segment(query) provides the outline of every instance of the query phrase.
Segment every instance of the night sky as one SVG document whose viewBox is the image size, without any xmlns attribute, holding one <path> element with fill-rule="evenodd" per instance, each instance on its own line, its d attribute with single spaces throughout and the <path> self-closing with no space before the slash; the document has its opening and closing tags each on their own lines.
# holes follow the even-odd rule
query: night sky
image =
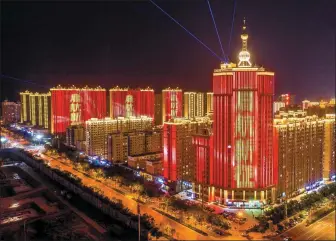
<svg viewBox="0 0 336 241">
<path fill-rule="evenodd" d="M 41 1 L 31 2 L 1 2 L 1 73 L 7 75 L 36 82 L 32 85 L 22 81 L 2 79 L 1 86 L 1 99 L 17 100 L 19 91 L 27 89 L 34 91 L 47 91 L 46 87 L 51 87 L 58 84 L 83 86 L 87 84 L 93 86 L 100 85 L 109 89 L 116 85 L 134 87 L 153 87 L 157 92 L 166 87 L 177 87 L 191 91 L 211 91 L 213 69 L 219 67 L 220 61 L 175 23 L 166 16 L 149 1 L 109 1 L 95 2 L 75 1 L 70 3 Z M 276 72 L 276 94 L 285 93 L 297 93 L 297 100 L 308 98 L 330 97 L 335 95 L 335 20 L 336 0 L 237 0 L 235 21 L 230 52 L 228 48 L 234 0 L 210 0 L 225 53 L 236 63 L 238 53 L 241 47 L 240 32 L 243 17 L 246 17 L 249 36 L 248 48 L 252 56 L 252 62 Z M 161 1 L 154 1 L 193 33 L 220 56 L 221 52 L 206 0 L 189 0 Z"/>
</svg>

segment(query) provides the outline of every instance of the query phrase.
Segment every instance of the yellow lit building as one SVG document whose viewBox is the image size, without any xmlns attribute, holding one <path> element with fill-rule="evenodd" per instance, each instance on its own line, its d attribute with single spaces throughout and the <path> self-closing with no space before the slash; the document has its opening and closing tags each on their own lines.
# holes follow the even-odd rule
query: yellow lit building
<svg viewBox="0 0 336 241">
<path fill-rule="evenodd" d="M 207 92 L 206 95 L 206 114 L 209 115 L 211 113 L 213 113 L 213 92 Z"/>
<path fill-rule="evenodd" d="M 113 162 L 127 161 L 128 155 L 128 138 L 126 134 L 121 132 L 117 132 L 119 133 L 108 134 L 107 149 L 108 153 L 107 155 L 107 159 Z"/>
<path fill-rule="evenodd" d="M 21 111 L 21 123 L 30 122 L 30 113 L 29 96 L 31 93 L 27 90 L 24 92 L 20 92 Z"/>
<path fill-rule="evenodd" d="M 273 131 L 274 145 L 274 160 L 278 167 L 277 179 L 278 189 L 278 196 L 284 196 L 285 193 L 287 197 L 296 195 L 299 190 L 302 189 L 322 180 L 323 164 L 323 150 L 324 130 L 324 120 L 320 119 L 316 116 L 306 116 L 306 112 L 300 110 L 298 111 L 290 111 L 286 112 L 282 111 L 275 115 Z"/>
<path fill-rule="evenodd" d="M 336 150 L 336 131 L 335 114 L 327 114 L 325 118 L 324 119 L 324 135 L 323 166 L 323 178 L 327 180 L 332 176 L 336 174 L 335 169 L 336 162 L 335 164 L 336 154 L 335 155 Z"/>
<path fill-rule="evenodd" d="M 145 153 L 146 147 L 145 133 L 136 133 L 136 132 L 128 135 L 129 157 L 130 156 L 135 156 L 140 155 Z"/>
<path fill-rule="evenodd" d="M 50 129 L 51 127 L 51 94 L 50 92 L 48 93 L 30 93 L 29 95 L 30 123 L 35 126 L 41 127 L 46 129 Z"/>
<path fill-rule="evenodd" d="M 204 93 L 196 92 L 185 92 L 184 95 L 184 117 L 188 119 L 191 119 L 195 117 L 201 117 L 205 115 L 205 100 Z"/>
<path fill-rule="evenodd" d="M 84 141 L 85 139 L 85 129 L 83 125 L 73 125 L 75 126 L 71 126 L 67 127 L 66 132 L 66 144 L 69 146 L 77 146 L 77 142 Z"/>
<path fill-rule="evenodd" d="M 106 118 L 102 119 L 92 118 L 86 121 L 86 151 L 88 155 L 95 155 L 102 156 L 107 159 L 107 140 L 108 135 L 113 133 L 120 132 L 125 133 L 123 132 L 143 131 L 151 129 L 153 126 L 153 118 L 143 116 L 138 118 L 134 117 L 124 118 L 125 117 L 120 117 L 116 119 Z"/>
</svg>

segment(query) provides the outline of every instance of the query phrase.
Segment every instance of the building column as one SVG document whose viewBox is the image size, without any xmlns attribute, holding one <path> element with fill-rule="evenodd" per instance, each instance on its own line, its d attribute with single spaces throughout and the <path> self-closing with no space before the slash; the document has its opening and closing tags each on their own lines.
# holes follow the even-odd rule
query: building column
<svg viewBox="0 0 336 241">
<path fill-rule="evenodd" d="M 208 202 L 211 202 L 211 197 L 212 199 L 211 194 L 211 188 L 209 185 L 208 190 Z"/>
<path fill-rule="evenodd" d="M 275 203 L 276 197 L 276 189 L 273 187 L 271 190 L 272 194 L 271 192 L 271 198 L 272 196 L 271 201 L 273 203 Z"/>
<path fill-rule="evenodd" d="M 231 191 L 232 195 L 232 199 L 234 199 L 234 190 Z"/>
<path fill-rule="evenodd" d="M 254 191 L 254 200 L 257 200 L 257 191 Z"/>
<path fill-rule="evenodd" d="M 261 191 L 260 193 L 261 199 L 260 197 L 261 201 L 262 201 L 266 200 L 264 199 L 265 191 Z M 267 194 L 267 191 L 266 192 Z"/>
<path fill-rule="evenodd" d="M 219 204 L 222 204 L 223 202 L 223 189 L 220 189 L 220 193 Z"/>
<path fill-rule="evenodd" d="M 265 198 L 267 202 L 268 198 L 268 190 L 264 191 L 266 192 L 266 198 Z"/>
<path fill-rule="evenodd" d="M 215 186 L 211 187 L 211 202 L 215 200 L 215 187 L 213 187 Z"/>
<path fill-rule="evenodd" d="M 245 198 L 245 190 L 243 190 L 243 200 L 247 200 Z"/>
<path fill-rule="evenodd" d="M 228 199 L 228 191 L 226 190 L 224 190 L 224 197 L 223 204 L 226 204 L 226 200 Z"/>
<path fill-rule="evenodd" d="M 199 198 L 203 198 L 202 197 L 201 194 L 202 196 L 201 191 L 201 185 L 199 183 L 198 188 L 198 192 Z"/>
</svg>

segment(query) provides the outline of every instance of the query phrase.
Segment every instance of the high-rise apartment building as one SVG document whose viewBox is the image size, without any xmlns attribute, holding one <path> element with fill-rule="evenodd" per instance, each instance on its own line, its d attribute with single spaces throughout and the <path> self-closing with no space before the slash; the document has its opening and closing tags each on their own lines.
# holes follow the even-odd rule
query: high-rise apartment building
<svg viewBox="0 0 336 241">
<path fill-rule="evenodd" d="M 66 128 L 66 143 L 69 147 L 70 146 L 76 147 L 78 142 L 78 141 L 85 141 L 85 135 L 86 137 L 85 131 L 85 127 L 82 125 L 73 125 L 75 126 L 70 126 Z"/>
<path fill-rule="evenodd" d="M 154 118 L 154 104 L 155 100 L 154 95 L 154 90 L 149 88 L 145 89 L 137 89 L 121 88 L 117 86 L 117 87 L 110 89 L 109 93 L 110 97 L 110 118 L 127 117 L 132 117 L 146 116 Z"/>
<path fill-rule="evenodd" d="M 29 97 L 30 93 L 27 89 L 25 92 L 20 92 L 21 111 L 21 123 L 31 122 L 30 121 L 30 110 Z"/>
<path fill-rule="evenodd" d="M 158 93 L 160 94 L 155 94 L 155 112 L 154 117 L 155 125 L 161 125 L 163 124 L 162 117 L 163 116 L 162 113 L 162 93 Z"/>
<path fill-rule="evenodd" d="M 109 161 L 116 162 L 126 162 L 128 157 L 128 138 L 126 134 L 122 132 L 117 132 L 108 135 L 107 146 L 107 158 Z"/>
<path fill-rule="evenodd" d="M 284 102 L 285 104 L 285 106 L 294 105 L 295 103 L 295 95 L 291 94 L 281 94 L 278 99 L 278 101 Z"/>
<path fill-rule="evenodd" d="M 162 128 L 161 130 L 147 131 L 145 134 L 146 153 L 155 153 L 162 152 L 163 143 L 162 140 Z"/>
<path fill-rule="evenodd" d="M 65 134 L 67 126 L 74 125 L 84 124 L 88 119 L 93 118 L 98 118 L 100 119 L 106 117 L 106 90 L 100 87 L 94 88 L 85 87 L 83 88 L 77 88 L 73 86 L 69 88 L 64 88 L 60 86 L 51 89 L 51 110 L 52 114 L 51 123 L 51 132 L 57 134 Z"/>
<path fill-rule="evenodd" d="M 207 92 L 206 95 L 206 114 L 214 113 L 213 112 L 213 92 Z"/>
<path fill-rule="evenodd" d="M 32 125 L 47 129 L 51 129 L 51 94 L 50 92 L 48 93 L 30 93 L 29 96 L 29 104 L 30 112 L 29 110 L 30 116 L 29 121 Z"/>
<path fill-rule="evenodd" d="M 129 156 L 135 156 L 139 155 L 144 154 L 146 150 L 146 146 L 145 133 L 140 133 L 134 132 L 136 133 L 132 133 L 128 134 L 128 142 L 129 152 Z"/>
<path fill-rule="evenodd" d="M 211 124 L 209 118 L 200 118 L 197 120 L 190 120 L 182 118 L 176 118 L 164 123 L 163 132 L 164 154 L 163 159 L 164 177 L 171 181 L 178 181 L 181 183 L 185 181 L 188 182 L 193 182 L 195 177 L 195 148 L 192 141 L 192 136 L 197 133 L 202 129 L 210 126 Z M 183 188 L 182 186 L 179 188 Z"/>
<path fill-rule="evenodd" d="M 323 152 L 323 178 L 327 180 L 329 179 L 336 174 L 335 167 L 336 169 L 336 129 L 335 114 L 326 114 L 326 117 L 323 118 L 324 122 L 324 134 L 323 147 L 324 145 Z"/>
<path fill-rule="evenodd" d="M 168 88 L 162 90 L 162 121 L 165 122 L 170 120 L 170 119 L 182 117 L 182 111 L 183 101 L 182 90 L 180 89 L 174 89 Z"/>
<path fill-rule="evenodd" d="M 273 104 L 273 112 L 274 114 L 278 112 L 280 109 L 285 107 L 286 106 L 285 102 L 279 101 L 274 101 Z"/>
<path fill-rule="evenodd" d="M 21 108 L 21 123 L 27 123 L 39 127 L 46 129 L 51 129 L 51 93 L 34 93 L 27 91 L 23 92 L 20 92 Z"/>
<path fill-rule="evenodd" d="M 213 197 L 214 193 L 213 192 L 214 188 L 210 186 L 210 170 L 212 169 L 213 161 L 213 136 L 211 128 L 206 128 L 198 132 L 198 134 L 192 135 L 192 139 L 195 150 L 195 174 L 194 183 L 193 187 L 197 197 L 210 202 L 214 200 Z"/>
<path fill-rule="evenodd" d="M 324 126 L 324 120 L 320 119 L 316 116 L 306 116 L 305 111 L 291 111 L 285 112 L 281 111 L 275 116 L 274 123 L 274 162 L 278 165 L 277 178 L 278 187 L 277 188 L 278 196 L 282 196 L 286 195 L 288 197 L 296 195 L 298 191 L 315 183 L 322 180 L 323 154 Z"/>
<path fill-rule="evenodd" d="M 21 109 L 21 105 L 18 101 L 18 103 L 14 102 L 10 102 L 6 100 L 3 102 L 2 103 L 2 115 L 3 123 L 6 124 L 15 123 L 20 122 Z"/>
<path fill-rule="evenodd" d="M 87 121 L 86 122 L 86 151 L 88 155 L 95 155 L 102 156 L 107 159 L 107 147 L 108 135 L 118 132 L 125 133 L 123 132 L 143 131 L 151 129 L 153 126 L 153 119 L 149 117 L 144 116 L 137 118 L 133 117 L 129 118 L 125 118 L 121 117 L 116 119 L 107 118 L 101 119 L 93 118 Z"/>
<path fill-rule="evenodd" d="M 188 119 L 191 119 L 195 117 L 201 117 L 205 115 L 205 98 L 204 93 L 196 92 L 184 92 L 184 117 Z"/>
<path fill-rule="evenodd" d="M 273 95 L 274 93 L 274 73 L 253 65 L 250 60 L 250 54 L 247 49 L 247 41 L 249 36 L 246 32 L 246 27 L 244 22 L 243 31 L 241 35 L 242 43 L 242 49 L 238 56 L 239 60 L 238 67 L 234 64 L 221 63 L 221 69 L 215 69 L 213 76 L 214 108 L 214 116 L 213 114 L 214 126 L 213 130 L 214 136 L 214 164 L 210 172 L 210 184 L 215 187 L 214 194 L 216 201 L 223 203 L 231 199 L 247 200 L 251 199 L 260 200 L 275 199 L 275 186 L 276 182 L 275 167 L 273 161 L 272 134 Z"/>
</svg>

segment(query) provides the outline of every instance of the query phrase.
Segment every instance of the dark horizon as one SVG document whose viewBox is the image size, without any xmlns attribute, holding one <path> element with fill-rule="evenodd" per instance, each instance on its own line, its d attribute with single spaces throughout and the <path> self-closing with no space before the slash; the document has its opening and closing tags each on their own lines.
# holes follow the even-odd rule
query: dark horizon
<svg viewBox="0 0 336 241">
<path fill-rule="evenodd" d="M 135 1 L 117 2 L 2 2 L 1 15 L 1 73 L 21 79 L 33 81 L 37 84 L 30 84 L 20 81 L 2 79 L 1 88 L 1 99 L 19 100 L 18 92 L 28 89 L 32 91 L 47 91 L 43 86 L 51 87 L 59 84 L 64 85 L 93 86 L 100 85 L 108 89 L 117 85 L 127 87 L 152 87 L 157 91 L 167 87 L 179 87 L 186 91 L 211 91 L 213 69 L 219 68 L 220 61 L 175 23 L 148 1 Z M 335 27 L 333 11 L 336 7 L 336 2 L 332 0 L 310 1 L 271 1 L 261 0 L 257 1 L 237 0 L 236 14 L 230 52 L 228 48 L 234 1 L 210 0 L 224 50 L 230 57 L 231 61 L 236 62 L 238 52 L 241 46 L 240 35 L 243 16 L 246 17 L 249 35 L 248 48 L 252 56 L 252 62 L 275 72 L 276 79 L 275 88 L 276 96 L 282 93 L 291 93 L 296 95 L 297 102 L 304 98 L 315 99 L 322 97 L 333 97 L 335 93 Z M 212 49 L 219 56 L 221 51 L 206 1 L 158 1 L 154 1 Z"/>
</svg>

